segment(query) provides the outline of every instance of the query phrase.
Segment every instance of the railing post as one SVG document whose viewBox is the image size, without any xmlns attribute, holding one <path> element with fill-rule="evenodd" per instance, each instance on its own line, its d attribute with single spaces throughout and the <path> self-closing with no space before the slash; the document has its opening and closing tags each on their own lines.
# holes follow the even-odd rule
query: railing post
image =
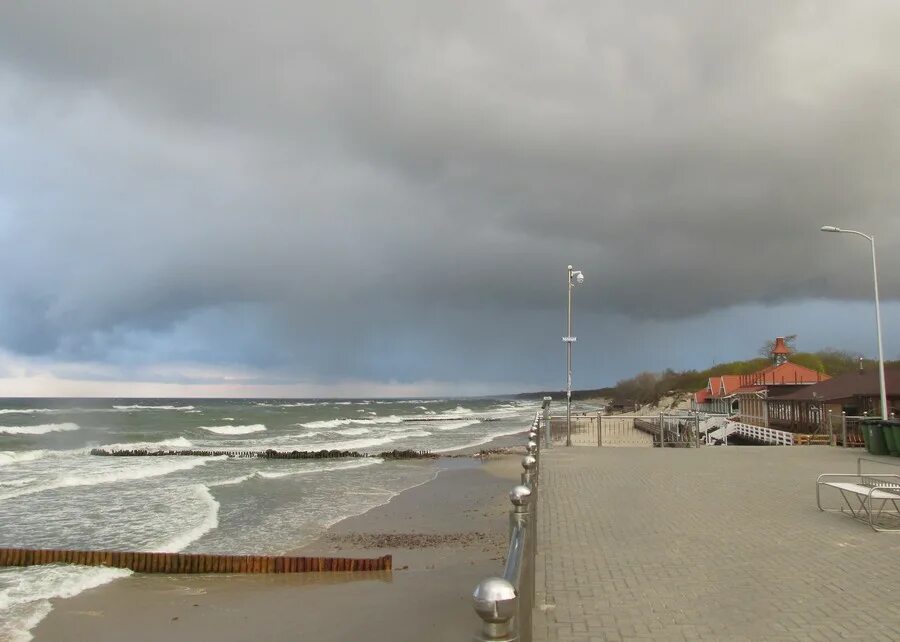
<svg viewBox="0 0 900 642">
<path fill-rule="evenodd" d="M 665 447 L 665 435 L 664 416 L 662 412 L 659 415 L 660 440 L 660 447 L 663 448 Z"/>
<path fill-rule="evenodd" d="M 847 431 L 846 412 L 842 410 L 842 447 L 847 448 Z"/>
<path fill-rule="evenodd" d="M 602 446 L 602 411 L 598 411 L 597 416 L 597 446 L 600 447 Z"/>
<path fill-rule="evenodd" d="M 695 414 L 695 447 L 698 448 L 700 447 L 700 436 L 699 432 L 700 428 L 700 416 L 699 411 Z"/>
<path fill-rule="evenodd" d="M 550 405 L 552 398 L 546 395 L 543 399 L 542 409 L 543 407 L 543 417 L 545 432 L 545 446 L 548 448 L 552 447 L 552 437 L 550 421 Z"/>
<path fill-rule="evenodd" d="M 524 534 L 523 548 L 521 552 L 520 569 L 519 574 L 518 607 L 515 619 L 515 628 L 520 642 L 531 642 L 532 630 L 532 609 L 535 595 L 534 542 L 536 534 L 533 527 L 532 512 L 535 496 L 527 486 L 515 486 L 510 493 L 510 500 L 513 506 L 510 516 L 510 529 L 512 537 L 518 527 Z"/>
</svg>

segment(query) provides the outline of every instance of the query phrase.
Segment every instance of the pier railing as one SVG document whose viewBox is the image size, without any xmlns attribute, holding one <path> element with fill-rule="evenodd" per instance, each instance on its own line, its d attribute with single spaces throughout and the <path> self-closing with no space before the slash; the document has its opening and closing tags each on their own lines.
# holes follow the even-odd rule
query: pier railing
<svg viewBox="0 0 900 642">
<path fill-rule="evenodd" d="M 536 412 L 528 435 L 527 452 L 522 461 L 523 471 L 520 485 L 515 486 L 509 494 L 512 507 L 510 514 L 509 542 L 504 571 L 502 577 L 487 577 L 476 586 L 473 595 L 473 607 L 483 622 L 474 639 L 483 642 L 532 642 L 532 619 L 535 591 L 535 560 L 537 537 L 537 498 L 538 494 L 542 420 L 547 421 L 550 400 L 545 398 L 542 411 Z M 548 443 L 549 425 L 544 424 L 544 441 Z"/>
<path fill-rule="evenodd" d="M 713 423 L 724 420 L 725 416 L 693 411 L 667 411 L 656 413 L 609 415 L 598 413 L 573 414 L 571 418 L 571 431 L 567 430 L 566 416 L 550 417 L 552 437 L 556 443 L 564 442 L 568 435 L 573 446 L 619 447 L 648 446 L 663 447 L 699 447 L 703 441 L 702 437 L 711 427 Z"/>
</svg>

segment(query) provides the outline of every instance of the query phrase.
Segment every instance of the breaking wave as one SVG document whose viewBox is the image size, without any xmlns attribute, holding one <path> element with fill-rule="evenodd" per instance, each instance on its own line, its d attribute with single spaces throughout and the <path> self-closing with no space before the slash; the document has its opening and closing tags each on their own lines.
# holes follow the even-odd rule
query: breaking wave
<svg viewBox="0 0 900 642">
<path fill-rule="evenodd" d="M 195 410 L 194 406 L 151 405 L 135 404 L 137 405 L 115 405 L 112 407 L 116 410 L 124 411 L 145 410 L 173 410 L 186 411 Z"/>
<path fill-rule="evenodd" d="M 31 451 L 0 451 L 0 466 L 8 465 L 18 463 L 32 461 L 43 458 L 46 454 L 46 450 L 33 450 Z"/>
<path fill-rule="evenodd" d="M 216 434 L 223 435 L 240 435 L 256 433 L 266 431 L 266 426 L 262 424 L 256 424 L 252 425 L 241 425 L 237 426 L 229 425 L 218 426 L 200 427 L 200 429 Z"/>
<path fill-rule="evenodd" d="M 41 435 L 53 432 L 57 432 L 74 431 L 79 429 L 78 425 L 74 423 L 60 423 L 56 424 L 45 424 L 33 426 L 0 426 L 0 435 Z"/>
<path fill-rule="evenodd" d="M 88 486 L 126 481 L 131 481 L 162 476 L 177 472 L 188 470 L 225 457 L 178 457 L 165 459 L 155 458 L 148 458 L 136 466 L 136 462 L 129 462 L 107 469 L 59 476 L 42 484 L 0 494 L 0 500 L 64 488 Z"/>
</svg>

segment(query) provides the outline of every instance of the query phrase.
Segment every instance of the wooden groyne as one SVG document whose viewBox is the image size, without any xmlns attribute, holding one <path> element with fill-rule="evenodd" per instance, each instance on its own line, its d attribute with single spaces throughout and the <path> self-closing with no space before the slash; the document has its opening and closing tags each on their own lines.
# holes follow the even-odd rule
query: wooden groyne
<svg viewBox="0 0 900 642">
<path fill-rule="evenodd" d="M 162 450 L 150 449 L 115 449 L 95 448 L 90 451 L 90 455 L 101 456 L 130 457 L 183 456 L 195 456 L 210 457 L 225 456 L 233 458 L 272 459 L 325 459 L 348 458 L 364 458 L 373 457 L 387 459 L 429 459 L 438 458 L 438 455 L 428 451 L 400 450 L 385 451 L 375 454 L 363 453 L 356 451 L 325 450 L 315 451 L 278 451 L 270 449 L 263 451 L 215 450 L 179 449 Z"/>
<path fill-rule="evenodd" d="M 60 563 L 89 566 L 102 566 L 127 569 L 142 573 L 192 574 L 221 573 L 285 573 L 387 571 L 392 570 L 392 555 L 366 559 L 346 558 L 232 555 L 144 552 L 99 551 L 86 551 L 46 549 L 0 548 L 0 566 L 28 566 Z"/>
</svg>

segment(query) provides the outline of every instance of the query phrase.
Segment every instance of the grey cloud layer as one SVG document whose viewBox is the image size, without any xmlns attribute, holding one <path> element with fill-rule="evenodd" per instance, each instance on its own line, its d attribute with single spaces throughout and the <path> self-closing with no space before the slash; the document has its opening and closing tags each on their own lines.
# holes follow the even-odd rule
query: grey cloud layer
<svg viewBox="0 0 900 642">
<path fill-rule="evenodd" d="M 0 7 L 0 227 L 3 232 L 0 343 L 16 351 L 100 359 L 191 358 L 304 369 L 325 376 L 464 377 L 474 362 L 500 380 L 503 360 L 527 348 L 542 323 L 555 323 L 565 263 L 577 263 L 588 275 L 591 294 L 578 301 L 584 311 L 673 320 L 743 303 L 868 296 L 865 248 L 860 243 L 815 232 L 824 222 L 871 230 L 895 249 L 900 230 L 895 169 L 900 159 L 900 7 L 895 3 L 756 2 L 741 8 L 722 2 L 294 3 L 178 2 L 11 2 Z M 898 252 L 882 252 L 883 290 L 891 299 L 900 285 Z"/>
</svg>

